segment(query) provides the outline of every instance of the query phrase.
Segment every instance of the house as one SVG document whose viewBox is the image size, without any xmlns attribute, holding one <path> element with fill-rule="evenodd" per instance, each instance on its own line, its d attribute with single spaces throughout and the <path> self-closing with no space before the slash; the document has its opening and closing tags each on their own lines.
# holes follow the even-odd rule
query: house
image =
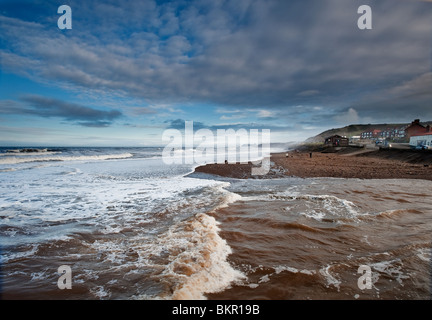
<svg viewBox="0 0 432 320">
<path fill-rule="evenodd" d="M 381 133 L 381 130 L 377 129 L 371 129 L 362 133 L 361 134 L 361 139 L 372 139 L 380 137 Z"/>
<path fill-rule="evenodd" d="M 406 133 L 405 130 L 407 126 L 402 126 L 404 127 L 395 128 L 395 138 L 398 139 L 398 138 L 401 139 L 406 137 Z"/>
<path fill-rule="evenodd" d="M 411 148 L 415 148 L 419 147 L 425 149 L 432 149 L 432 132 L 429 132 L 425 133 L 413 136 L 410 137 L 410 143 L 409 143 Z"/>
<path fill-rule="evenodd" d="M 390 128 L 386 128 L 386 129 L 380 132 L 380 137 L 385 139 L 388 138 L 392 137 L 393 132 Z"/>
<path fill-rule="evenodd" d="M 358 142 L 361 138 L 361 136 L 359 135 L 355 135 L 357 136 L 352 136 L 348 139 L 352 142 Z"/>
<path fill-rule="evenodd" d="M 386 128 L 386 129 L 381 131 L 379 135 L 381 138 L 386 139 L 400 139 L 405 137 L 405 127 L 396 127 L 392 128 Z"/>
<path fill-rule="evenodd" d="M 337 147 L 347 147 L 349 144 L 349 139 L 345 137 L 343 137 L 339 135 L 334 135 L 325 139 L 325 145 Z"/>
<path fill-rule="evenodd" d="M 364 131 L 366 132 L 362 132 L 360 135 L 361 139 L 369 139 L 369 136 L 370 132 L 368 131 Z"/>
<path fill-rule="evenodd" d="M 385 129 L 381 130 L 372 128 L 368 130 L 361 133 L 360 136 L 361 139 L 371 139 L 375 140 L 380 138 L 383 139 L 391 140 L 398 139 L 403 139 L 406 135 L 406 134 L 405 130 L 406 126 L 404 127 L 389 127 Z"/>
<path fill-rule="evenodd" d="M 421 124 L 419 119 L 415 119 L 405 130 L 406 136 L 409 138 L 415 136 L 421 135 L 427 133 L 432 133 L 431 127 L 430 125 L 424 126 Z"/>
</svg>

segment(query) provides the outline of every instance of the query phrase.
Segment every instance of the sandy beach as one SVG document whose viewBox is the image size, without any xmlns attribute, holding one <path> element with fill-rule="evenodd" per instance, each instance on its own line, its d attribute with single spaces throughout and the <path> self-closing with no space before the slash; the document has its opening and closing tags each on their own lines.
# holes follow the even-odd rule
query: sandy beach
<svg viewBox="0 0 432 320">
<path fill-rule="evenodd" d="M 291 176 L 304 178 L 313 177 L 353 178 L 366 179 L 419 179 L 432 180 L 432 152 L 417 151 L 409 150 L 369 150 L 345 149 L 335 153 L 321 152 L 304 152 L 292 151 L 285 153 L 276 153 L 271 155 L 271 170 L 267 175 L 261 176 L 252 176 L 251 173 L 252 164 L 210 164 L 203 166 L 197 167 L 195 171 L 227 177 L 246 179 L 253 178 L 269 178 L 285 176 Z"/>
</svg>

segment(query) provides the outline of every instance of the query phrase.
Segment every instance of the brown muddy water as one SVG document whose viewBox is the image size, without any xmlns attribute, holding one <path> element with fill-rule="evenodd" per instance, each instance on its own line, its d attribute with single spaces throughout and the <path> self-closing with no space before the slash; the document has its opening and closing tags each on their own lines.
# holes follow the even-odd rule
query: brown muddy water
<svg viewBox="0 0 432 320">
<path fill-rule="evenodd" d="M 431 299 L 432 195 L 432 182 L 424 180 L 375 180 L 320 178 L 301 179 L 297 178 L 242 180 L 212 177 L 201 173 L 161 182 L 143 191 L 142 181 L 118 196 L 119 187 L 130 188 L 130 182 L 113 185 L 108 197 L 96 208 L 87 208 L 85 217 L 65 220 L 46 218 L 48 207 L 30 208 L 3 204 L 2 211 L 2 299 L 245 299 L 287 300 L 293 299 Z M 56 217 L 82 210 L 83 203 L 98 203 L 87 194 L 91 188 L 85 187 L 85 193 L 61 204 L 63 209 Z M 57 287 L 60 265 L 69 265 L 72 271 L 72 290 L 61 290 Z M 60 195 L 51 189 L 52 200 Z M 101 181 L 99 192 L 108 186 Z M 56 201 L 52 201 L 51 210 L 60 204 Z M 151 203 L 148 195 L 151 190 Z"/>
<path fill-rule="evenodd" d="M 423 180 L 372 180 L 319 178 L 266 181 L 256 181 L 257 188 L 250 188 L 247 182 L 240 183 L 232 189 L 243 198 L 228 207 L 217 211 L 213 215 L 220 224 L 220 236 L 227 241 L 233 252 L 228 260 L 234 267 L 246 275 L 246 279 L 222 292 L 209 295 L 209 299 L 431 299 L 432 182 Z"/>
</svg>

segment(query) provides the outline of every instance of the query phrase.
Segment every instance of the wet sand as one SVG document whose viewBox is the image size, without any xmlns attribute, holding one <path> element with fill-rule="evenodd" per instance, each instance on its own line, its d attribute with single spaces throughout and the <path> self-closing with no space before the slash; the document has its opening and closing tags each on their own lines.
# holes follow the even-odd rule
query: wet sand
<svg viewBox="0 0 432 320">
<path fill-rule="evenodd" d="M 313 177 L 354 178 L 365 179 L 419 179 L 432 180 L 432 152 L 404 150 L 359 150 L 347 149 L 334 153 L 312 152 L 301 152 L 293 151 L 286 153 L 277 153 L 271 155 L 271 170 L 266 175 L 260 176 L 252 176 L 251 173 L 252 164 L 208 164 L 204 166 L 197 167 L 194 171 L 228 177 L 245 179 L 254 178 L 269 178 L 287 176 L 291 176 L 304 178 Z"/>
</svg>

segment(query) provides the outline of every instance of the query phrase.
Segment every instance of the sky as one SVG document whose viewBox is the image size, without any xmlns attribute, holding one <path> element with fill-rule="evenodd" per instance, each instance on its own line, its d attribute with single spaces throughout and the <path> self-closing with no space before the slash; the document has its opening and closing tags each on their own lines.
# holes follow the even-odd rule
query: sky
<svg viewBox="0 0 432 320">
<path fill-rule="evenodd" d="M 162 135 L 165 129 L 183 129 L 185 121 L 193 121 L 195 129 L 270 129 L 272 142 L 302 141 L 325 130 L 352 124 L 385 123 L 408 123 L 418 118 L 424 121 L 432 120 L 432 1 L 409 0 L 190 0 L 157 1 L 149 0 L 102 1 L 96 0 L 20 0 L 10 1 L 0 0 L 0 146 L 163 146 Z M 357 22 L 362 15 L 357 12 L 360 5 L 369 5 L 372 10 L 372 29 L 359 30 Z M 68 5 L 72 10 L 72 29 L 59 29 L 57 23 L 62 14 L 56 13 L 60 5 Z"/>
</svg>

